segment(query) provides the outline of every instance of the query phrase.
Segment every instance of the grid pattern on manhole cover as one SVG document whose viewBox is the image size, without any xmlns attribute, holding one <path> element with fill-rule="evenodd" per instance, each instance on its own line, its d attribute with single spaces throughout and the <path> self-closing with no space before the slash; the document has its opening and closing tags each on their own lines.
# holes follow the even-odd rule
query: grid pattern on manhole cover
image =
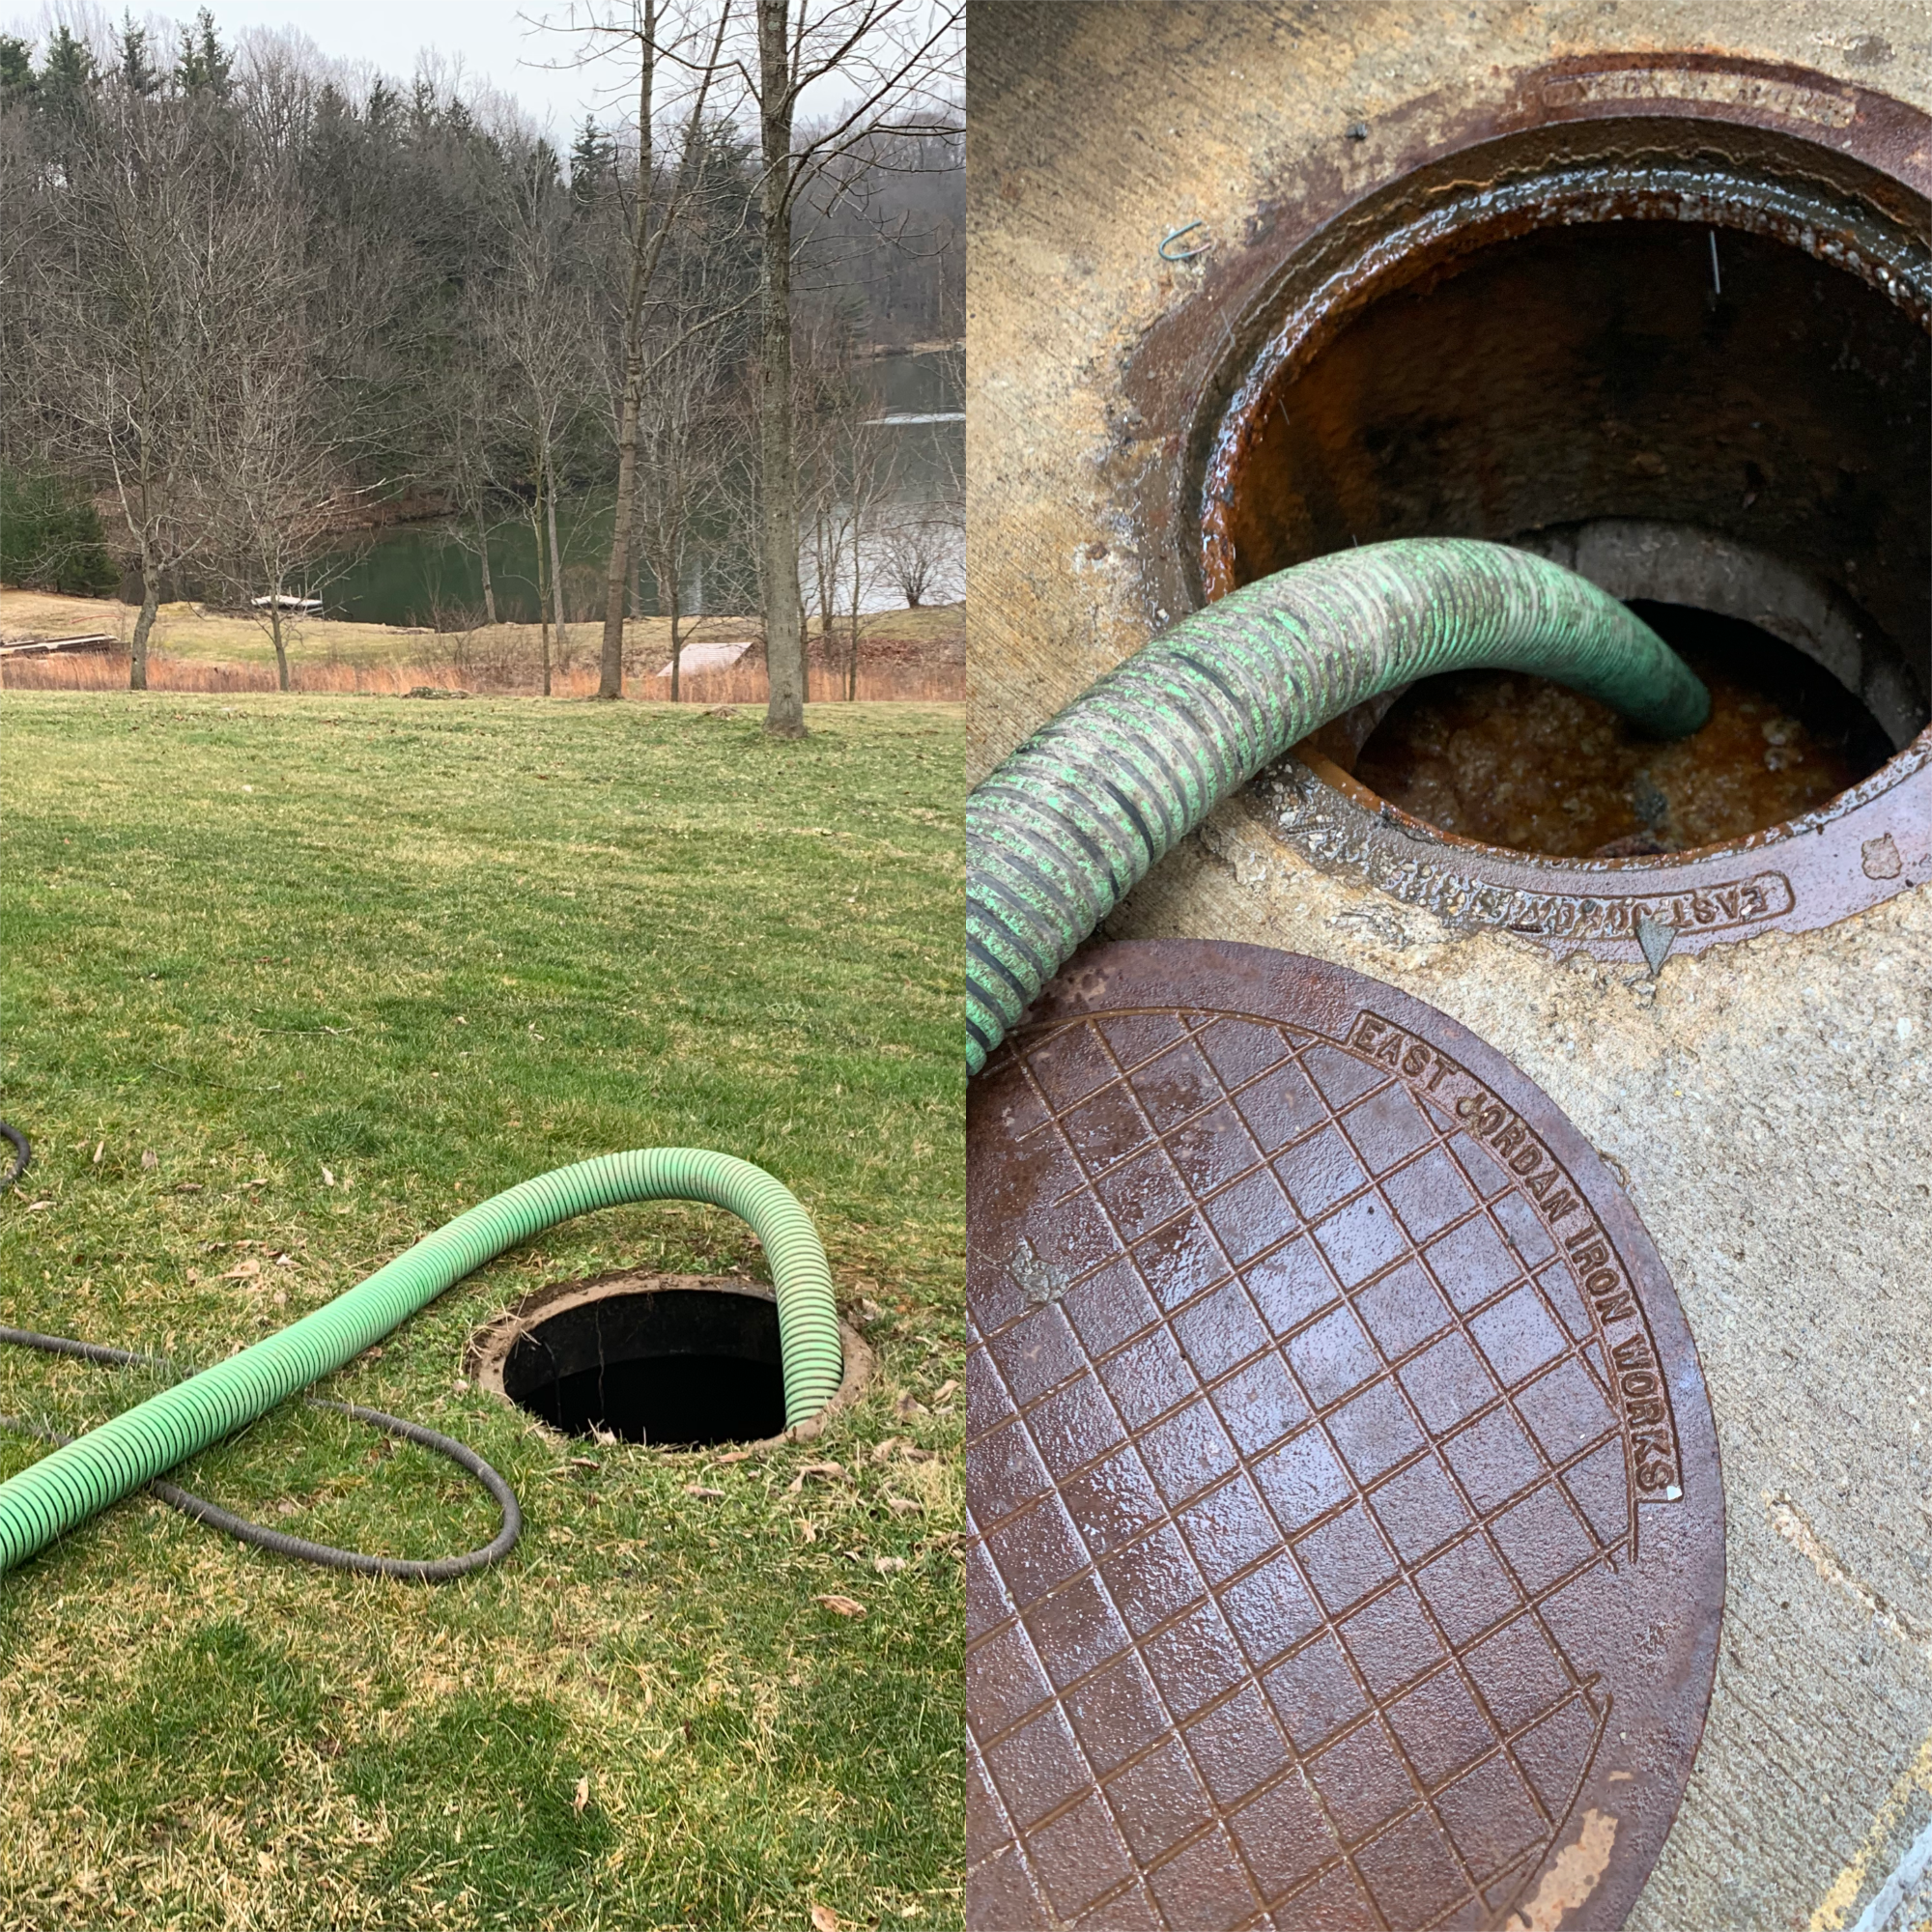
<svg viewBox="0 0 1932 1932">
<path fill-rule="evenodd" d="M 1273 1925 L 1391 1932 L 1493 1924 L 1552 1849 L 1602 1738 L 1610 1700 L 1545 1612 L 1570 1586 L 1632 1553 L 1634 1506 L 1610 1365 L 1572 1270 L 1520 1184 L 1453 1114 L 1360 1052 L 1284 1023 L 1189 1009 L 1095 1014 L 1014 1044 L 1005 1107 L 1007 1156 L 1051 1243 L 1019 1242 L 976 1267 L 969 1363 L 969 1920 L 979 1932 L 1052 1923 L 1224 1932 Z"/>
</svg>

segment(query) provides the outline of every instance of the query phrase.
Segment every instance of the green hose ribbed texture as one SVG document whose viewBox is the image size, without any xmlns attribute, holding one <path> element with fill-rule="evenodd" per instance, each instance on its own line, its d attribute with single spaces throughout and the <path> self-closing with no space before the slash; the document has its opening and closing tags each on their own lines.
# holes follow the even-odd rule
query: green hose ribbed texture
<svg viewBox="0 0 1932 1932">
<path fill-rule="evenodd" d="M 64 1532 L 260 1416 L 369 1348 L 460 1279 L 518 1243 L 584 1211 L 659 1198 L 703 1201 L 725 1208 L 751 1224 L 764 1247 L 776 1291 L 788 1428 L 811 1418 L 831 1401 L 842 1378 L 842 1354 L 830 1271 L 810 1218 L 787 1189 L 764 1171 L 743 1160 L 705 1150 L 657 1149 L 611 1153 L 533 1178 L 459 1215 L 354 1288 L 288 1327 L 141 1404 L 0 1484 L 0 1573 L 24 1561 Z"/>
<path fill-rule="evenodd" d="M 1544 676 L 1599 698 L 1659 737 L 1683 736 L 1704 724 L 1710 699 L 1700 681 L 1652 630 L 1596 585 L 1546 559 L 1499 545 L 1463 539 L 1407 539 L 1361 547 L 1296 566 L 1239 589 L 1177 623 L 1043 726 L 973 792 L 968 804 L 966 1062 L 974 1073 L 1065 961 L 1144 874 L 1221 801 L 1308 734 L 1368 698 L 1421 676 L 1475 668 L 1508 668 Z"/>
</svg>

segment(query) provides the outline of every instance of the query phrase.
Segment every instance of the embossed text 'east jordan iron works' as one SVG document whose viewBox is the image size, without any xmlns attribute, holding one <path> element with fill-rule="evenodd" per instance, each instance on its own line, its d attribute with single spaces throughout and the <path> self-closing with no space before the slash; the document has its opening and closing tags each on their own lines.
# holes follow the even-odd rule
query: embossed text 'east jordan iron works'
<svg viewBox="0 0 1932 1932">
<path fill-rule="evenodd" d="M 1401 1932 L 1555 1921 L 1589 1932 L 1621 1925 L 1676 1813 L 1708 1704 L 1724 1577 L 1715 1429 L 1689 1334 L 1663 1267 L 1628 1201 L 1554 1105 L 1481 1041 L 1421 1003 L 1343 970 L 1254 947 L 1168 942 L 1100 948 L 1077 960 L 971 1087 L 969 1101 L 969 1924 L 978 1932 L 1037 1927 Z"/>
</svg>

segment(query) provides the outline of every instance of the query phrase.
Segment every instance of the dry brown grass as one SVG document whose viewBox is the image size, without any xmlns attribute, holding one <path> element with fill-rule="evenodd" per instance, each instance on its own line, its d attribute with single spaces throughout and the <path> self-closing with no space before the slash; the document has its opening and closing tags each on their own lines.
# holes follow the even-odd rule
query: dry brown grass
<svg viewBox="0 0 1932 1932">
<path fill-rule="evenodd" d="M 494 695 L 536 695 L 537 677 L 509 678 L 448 663 L 402 666 L 339 663 L 292 667 L 293 689 L 301 693 L 403 696 L 416 690 L 479 692 Z M 128 688 L 130 662 L 126 651 L 17 660 L 0 665 L 0 689 L 105 691 Z M 151 652 L 148 678 L 152 691 L 209 694 L 268 693 L 277 689 L 272 666 L 221 663 Z M 918 668 L 892 666 L 861 669 L 856 696 L 860 701 L 958 701 L 964 698 L 963 673 L 955 668 Z M 706 706 L 728 705 L 763 706 L 770 691 L 762 664 L 737 667 L 680 677 L 679 702 Z M 553 674 L 552 696 L 586 699 L 596 695 L 599 675 L 592 666 Z M 809 675 L 809 702 L 842 701 L 848 695 L 843 673 L 813 665 Z M 670 678 L 631 675 L 626 679 L 626 696 L 642 701 L 670 701 Z"/>
<path fill-rule="evenodd" d="M 537 625 L 505 624 L 441 632 L 312 619 L 287 628 L 293 689 L 310 693 L 399 696 L 423 686 L 504 695 L 535 695 L 542 687 L 542 639 Z M 254 618 L 182 604 L 162 606 L 150 641 L 149 677 L 154 690 L 216 694 L 274 691 L 276 680 L 271 642 Z M 857 698 L 867 701 L 961 701 L 965 696 L 963 607 L 876 613 L 863 620 Z M 128 642 L 136 611 L 114 600 L 0 590 L 0 641 L 101 632 Z M 127 688 L 129 659 L 126 648 L 108 653 L 0 661 L 0 687 L 23 690 L 104 690 Z M 656 674 L 669 657 L 669 621 L 639 617 L 625 624 L 626 695 L 650 701 L 669 700 L 669 678 Z M 595 695 L 600 626 L 573 623 L 552 647 L 552 696 L 578 698 Z M 743 661 L 732 668 L 680 676 L 680 702 L 763 705 L 769 692 L 762 664 Z M 808 700 L 820 703 L 845 698 L 844 635 L 837 629 L 830 638 L 811 635 Z M 755 638 L 754 618 L 712 617 L 682 627 L 684 645 Z"/>
</svg>

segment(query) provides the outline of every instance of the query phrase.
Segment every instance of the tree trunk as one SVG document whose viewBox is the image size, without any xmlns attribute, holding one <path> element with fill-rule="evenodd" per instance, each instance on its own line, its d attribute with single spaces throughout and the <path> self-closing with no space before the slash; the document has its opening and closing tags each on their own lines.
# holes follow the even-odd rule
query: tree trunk
<svg viewBox="0 0 1932 1932">
<path fill-rule="evenodd" d="M 640 305 L 627 317 L 627 350 L 625 386 L 619 440 L 619 463 L 612 538 L 608 565 L 598 696 L 607 699 L 621 698 L 624 610 L 630 568 L 630 553 L 642 383 Z"/>
<path fill-rule="evenodd" d="M 611 546 L 608 566 L 598 697 L 615 700 L 621 696 L 624 610 L 630 568 L 630 553 L 642 383 L 641 300 L 627 318 L 627 350 L 625 386 L 619 440 L 619 465 Z"/>
<path fill-rule="evenodd" d="M 760 333 L 756 393 L 759 427 L 761 542 L 766 650 L 769 680 L 766 730 L 783 737 L 805 736 L 806 666 L 798 562 L 797 482 L 793 450 L 790 317 L 792 97 L 789 88 L 789 0 L 756 0 L 760 74 L 761 197 Z"/>
<path fill-rule="evenodd" d="M 270 611 L 271 638 L 277 666 L 278 689 L 285 694 L 291 689 L 288 663 L 282 625 L 282 614 L 279 588 L 271 592 Z"/>
<path fill-rule="evenodd" d="M 566 639 L 561 562 L 557 538 L 555 506 L 556 485 L 554 469 L 550 469 L 547 510 L 552 599 L 557 653 L 561 660 Z M 545 684 L 545 696 L 552 695 L 547 659 Z"/>
<path fill-rule="evenodd" d="M 860 632 L 863 575 L 858 513 L 856 487 L 852 523 L 853 566 L 851 620 L 846 697 L 848 702 L 855 701 L 860 649 Z"/>
<path fill-rule="evenodd" d="M 147 665 L 148 642 L 156 615 L 158 600 L 157 575 L 145 555 L 142 561 L 143 597 L 132 639 L 130 654 L 130 690 L 146 691 L 148 687 Z"/>
<path fill-rule="evenodd" d="M 488 552 L 488 526 L 479 510 L 477 519 L 482 583 L 486 621 L 492 628 L 497 624 L 497 618 L 493 582 Z"/>
<path fill-rule="evenodd" d="M 654 84 L 656 0 L 645 0 L 639 15 L 639 163 L 637 211 L 631 238 L 632 247 L 625 317 L 625 382 L 618 439 L 619 462 L 611 544 L 608 564 L 598 696 L 602 699 L 621 698 L 624 605 L 630 561 L 643 369 L 642 304 L 651 260 L 647 247 L 654 158 L 652 99 Z"/>
<path fill-rule="evenodd" d="M 839 552 L 841 547 L 833 512 L 828 511 L 816 520 L 816 534 L 814 546 L 814 572 L 817 583 L 820 637 L 828 649 L 833 633 Z M 808 663 L 809 659 L 809 623 L 808 619 Z"/>
<path fill-rule="evenodd" d="M 670 635 L 670 695 L 672 703 L 680 700 L 680 679 L 679 593 L 674 581 L 669 602 Z"/>
<path fill-rule="evenodd" d="M 546 696 L 550 695 L 551 645 L 549 628 L 550 615 L 547 560 L 543 532 L 543 514 L 546 469 L 538 464 L 536 496 L 530 512 L 536 550 L 541 662 L 541 691 Z"/>
</svg>

